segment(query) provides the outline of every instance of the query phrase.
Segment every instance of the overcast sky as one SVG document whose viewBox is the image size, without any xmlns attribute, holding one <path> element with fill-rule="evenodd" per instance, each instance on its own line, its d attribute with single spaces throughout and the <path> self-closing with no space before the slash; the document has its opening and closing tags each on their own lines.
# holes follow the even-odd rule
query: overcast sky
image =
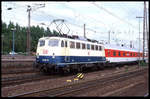
<svg viewBox="0 0 150 99">
<path fill-rule="evenodd" d="M 136 18 L 136 16 L 143 16 L 143 12 L 144 2 L 140 2 L 136 1 L 132 2 L 112 2 L 81 2 L 31 2 L 21 1 L 13 2 L 15 1 L 5 2 L 3 0 L 2 5 L 2 21 L 7 23 L 8 25 L 9 21 L 11 21 L 15 23 L 17 23 L 22 26 L 28 26 L 28 19 L 27 6 L 30 5 L 32 9 L 31 16 L 31 26 L 36 26 L 38 25 L 45 28 L 49 25 L 51 26 L 48 28 L 52 29 L 54 28 L 54 24 L 50 25 L 51 22 L 55 19 L 62 19 L 66 20 L 65 24 L 69 27 L 70 31 L 69 34 L 72 35 L 72 34 L 77 35 L 83 36 L 83 24 L 86 24 L 86 36 L 89 38 L 99 40 L 103 40 L 107 41 L 108 39 L 108 31 L 110 31 L 111 35 L 111 41 L 118 40 L 118 42 L 124 42 L 128 43 L 132 40 L 135 44 L 136 47 L 137 45 L 137 39 L 139 36 L 139 19 Z M 64 33 L 67 33 L 68 29 L 63 24 L 63 29 Z M 45 3 L 45 7 L 39 8 L 37 8 L 39 3 L 40 4 L 44 4 Z M 142 29 L 143 19 L 141 19 L 140 26 L 141 32 L 143 31 Z M 40 25 L 40 23 L 45 23 L 47 26 Z M 10 6 L 13 10 L 7 10 Z"/>
</svg>

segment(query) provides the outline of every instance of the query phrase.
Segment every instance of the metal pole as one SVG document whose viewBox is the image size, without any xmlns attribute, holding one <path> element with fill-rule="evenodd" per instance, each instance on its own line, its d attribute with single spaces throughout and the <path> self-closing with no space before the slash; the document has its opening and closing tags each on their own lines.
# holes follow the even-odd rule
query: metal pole
<svg viewBox="0 0 150 99">
<path fill-rule="evenodd" d="M 138 16 L 135 18 L 139 18 L 139 51 L 138 56 L 139 54 L 139 60 L 138 64 L 140 67 L 140 18 L 144 18 L 139 16 Z"/>
<path fill-rule="evenodd" d="M 12 52 L 12 56 L 14 56 L 14 46 L 15 48 L 14 43 L 15 45 L 14 38 L 14 29 L 12 30 L 13 32 L 13 47 Z"/>
<path fill-rule="evenodd" d="M 147 14 L 146 12 L 146 25 L 147 37 L 147 49 L 148 47 L 147 56 L 148 54 L 147 58 L 148 57 L 147 61 L 148 59 L 148 67 L 149 65 L 149 14 Z M 149 8 L 149 2 L 148 4 L 148 10 Z M 149 13 L 149 9 L 148 12 Z M 148 21 L 147 22 L 147 20 L 148 20 Z"/>
<path fill-rule="evenodd" d="M 4 35 L 0 36 L 2 37 L 2 55 L 3 53 L 3 41 Z"/>
<path fill-rule="evenodd" d="M 30 54 L 30 16 L 31 6 L 28 6 L 27 13 L 28 11 L 28 26 L 27 39 L 27 52 L 29 56 Z"/>
<path fill-rule="evenodd" d="M 143 55 L 142 56 L 143 58 L 142 59 L 144 63 L 144 59 L 145 47 L 145 10 L 146 4 L 145 6 L 146 2 L 144 0 L 144 12 L 143 25 Z"/>
<path fill-rule="evenodd" d="M 149 47 L 148 42 L 149 42 L 148 40 L 148 31 L 147 27 L 148 29 L 147 24 L 147 8 L 145 8 L 145 20 L 146 24 L 145 22 L 146 26 L 145 24 L 146 28 L 145 26 L 146 30 L 146 31 L 145 35 L 147 36 L 147 39 L 145 36 L 145 38 L 147 41 L 147 50 L 149 48 L 148 45 Z M 148 55 L 148 50 L 144 52 L 147 52 Z"/>
<path fill-rule="evenodd" d="M 110 45 L 110 30 L 108 33 L 108 42 Z"/>
<path fill-rule="evenodd" d="M 29 56 L 31 54 L 30 49 L 31 49 L 31 45 L 30 34 L 31 36 L 30 31 L 30 13 L 31 9 L 33 12 L 33 8 L 32 10 L 31 7 L 29 4 L 27 9 L 28 15 L 28 26 L 27 39 L 27 51 Z M 43 7 L 45 7 L 45 4 L 39 4 L 40 7 L 36 8 L 37 9 Z"/>
<path fill-rule="evenodd" d="M 140 65 L 140 17 L 139 19 L 139 67 Z"/>
<path fill-rule="evenodd" d="M 85 27 L 85 23 L 84 26 L 84 38 L 86 38 Z"/>
</svg>

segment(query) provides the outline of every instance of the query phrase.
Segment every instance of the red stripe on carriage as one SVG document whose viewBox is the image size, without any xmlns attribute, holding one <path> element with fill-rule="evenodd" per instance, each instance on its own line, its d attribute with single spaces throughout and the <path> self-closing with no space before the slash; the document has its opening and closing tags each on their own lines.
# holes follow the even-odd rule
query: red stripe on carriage
<svg viewBox="0 0 150 99">
<path fill-rule="evenodd" d="M 133 58 L 138 57 L 139 57 L 138 52 L 128 51 L 117 50 L 111 49 L 105 49 L 105 56 L 108 57 L 135 57 Z M 142 57 L 143 55 L 143 53 L 140 53 L 140 57 Z M 145 56 L 146 58 L 147 56 L 148 55 Z"/>
</svg>

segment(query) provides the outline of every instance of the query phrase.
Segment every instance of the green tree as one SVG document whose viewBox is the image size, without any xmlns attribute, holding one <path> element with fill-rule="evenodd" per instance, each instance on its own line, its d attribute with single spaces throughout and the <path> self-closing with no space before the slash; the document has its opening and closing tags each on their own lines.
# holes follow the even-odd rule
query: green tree
<svg viewBox="0 0 150 99">
<path fill-rule="evenodd" d="M 21 27 L 17 22 L 14 26 L 14 23 L 10 21 L 8 25 L 4 22 L 2 22 L 2 34 L 0 34 L 4 36 L 3 39 L 3 51 L 8 53 L 8 52 L 12 51 L 12 37 L 13 31 L 10 29 L 15 28 L 16 28 L 15 35 L 15 52 L 26 52 L 27 44 L 27 29 L 28 31 L 27 27 Z M 38 25 L 36 26 L 31 26 L 30 29 L 31 33 L 30 31 L 31 35 L 30 39 L 31 41 L 31 51 L 34 52 L 36 51 L 39 38 L 47 36 L 58 35 L 56 36 L 61 35 L 55 30 L 54 29 L 52 33 L 51 31 L 48 27 L 45 31 L 43 27 L 39 27 Z"/>
</svg>

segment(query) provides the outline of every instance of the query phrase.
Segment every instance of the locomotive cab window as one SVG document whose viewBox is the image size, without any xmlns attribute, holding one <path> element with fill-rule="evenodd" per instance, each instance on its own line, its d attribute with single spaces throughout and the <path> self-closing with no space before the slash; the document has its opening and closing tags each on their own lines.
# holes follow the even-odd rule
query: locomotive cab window
<svg viewBox="0 0 150 99">
<path fill-rule="evenodd" d="M 65 47 L 67 47 L 67 41 L 65 41 Z"/>
<path fill-rule="evenodd" d="M 40 40 L 39 43 L 40 48 L 41 47 L 45 45 L 45 40 Z"/>
<path fill-rule="evenodd" d="M 54 47 L 58 46 L 59 42 L 59 40 L 55 39 L 51 39 L 50 41 L 49 39 L 48 45 L 52 47 Z"/>
</svg>

